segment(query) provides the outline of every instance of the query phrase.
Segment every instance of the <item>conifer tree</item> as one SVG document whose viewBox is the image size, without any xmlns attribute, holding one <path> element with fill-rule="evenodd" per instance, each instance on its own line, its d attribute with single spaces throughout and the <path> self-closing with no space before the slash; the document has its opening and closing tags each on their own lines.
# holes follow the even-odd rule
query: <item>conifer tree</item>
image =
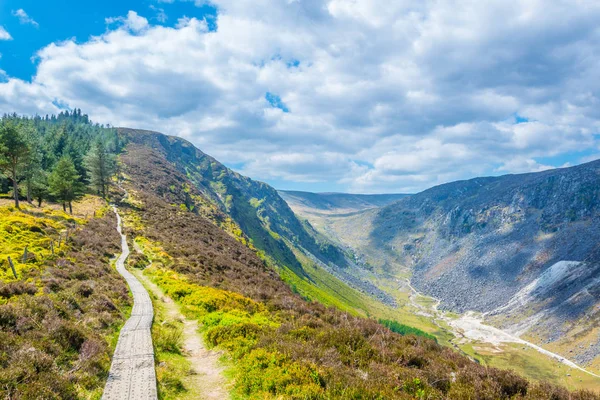
<svg viewBox="0 0 600 400">
<path fill-rule="evenodd" d="M 16 208 L 20 208 L 19 203 L 19 177 L 21 173 L 21 169 L 29 154 L 29 146 L 24 136 L 21 131 L 21 127 L 15 124 L 11 121 L 2 121 L 0 128 L 0 170 L 13 182 L 13 193 Z"/>
<path fill-rule="evenodd" d="M 100 140 L 96 140 L 91 149 L 86 156 L 85 161 L 86 166 L 91 178 L 91 184 L 96 187 L 97 191 L 103 198 L 107 197 L 111 179 L 115 172 L 116 164 L 114 156 L 108 152 L 104 143 Z"/>
<path fill-rule="evenodd" d="M 23 163 L 22 173 L 24 181 L 27 201 L 31 204 L 32 200 L 34 187 L 34 181 L 39 175 L 43 173 L 42 167 L 41 165 L 43 156 L 41 146 L 39 135 L 33 126 L 27 125 L 24 131 L 24 136 L 29 148 L 29 151 Z"/>
<path fill-rule="evenodd" d="M 62 202 L 64 212 L 68 204 L 70 214 L 72 214 L 72 201 L 76 200 L 82 196 L 84 187 L 80 181 L 80 177 L 71 158 L 67 156 L 63 156 L 57 163 L 49 177 L 49 190 L 52 195 Z"/>
<path fill-rule="evenodd" d="M 45 170 L 41 170 L 33 177 L 31 184 L 31 194 L 32 198 L 37 200 L 38 204 L 38 207 L 41 207 L 43 201 L 47 199 L 49 194 L 48 179 L 48 175 Z"/>
</svg>

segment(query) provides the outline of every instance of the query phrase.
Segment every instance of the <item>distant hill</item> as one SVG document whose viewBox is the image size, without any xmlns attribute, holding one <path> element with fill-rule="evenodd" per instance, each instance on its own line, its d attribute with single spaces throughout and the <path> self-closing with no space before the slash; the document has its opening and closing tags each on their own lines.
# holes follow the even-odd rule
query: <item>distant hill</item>
<svg viewBox="0 0 600 400">
<path fill-rule="evenodd" d="M 336 193 L 315 193 L 299 191 L 293 191 L 279 190 L 279 195 L 293 208 L 297 207 L 300 208 L 310 209 L 315 212 L 332 213 L 337 213 L 335 214 L 354 212 L 388 205 L 409 195 L 406 194 L 358 194 Z"/>
</svg>

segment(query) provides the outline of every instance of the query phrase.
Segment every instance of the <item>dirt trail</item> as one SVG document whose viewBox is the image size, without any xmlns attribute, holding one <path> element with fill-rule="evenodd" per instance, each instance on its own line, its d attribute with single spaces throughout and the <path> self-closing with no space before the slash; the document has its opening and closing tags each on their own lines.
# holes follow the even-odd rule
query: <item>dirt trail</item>
<svg viewBox="0 0 600 400">
<path fill-rule="evenodd" d="M 198 325 L 197 321 L 188 319 L 181 313 L 177 304 L 170 298 L 164 295 L 161 289 L 140 272 L 135 274 L 143 283 L 146 288 L 163 303 L 168 318 L 175 320 L 182 321 L 183 325 L 183 350 L 186 357 L 192 365 L 193 374 L 191 377 L 193 387 L 192 391 L 198 394 L 196 398 L 208 400 L 221 400 L 228 399 L 229 397 L 226 381 L 223 376 L 223 368 L 219 362 L 220 352 L 208 350 L 205 346 L 198 331 Z M 137 245 L 135 245 L 136 251 L 141 251 Z"/>
</svg>

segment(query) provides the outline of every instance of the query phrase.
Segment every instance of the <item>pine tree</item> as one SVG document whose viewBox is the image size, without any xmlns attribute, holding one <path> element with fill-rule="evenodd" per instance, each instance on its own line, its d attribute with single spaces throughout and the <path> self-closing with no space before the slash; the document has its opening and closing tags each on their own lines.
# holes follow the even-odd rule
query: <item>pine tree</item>
<svg viewBox="0 0 600 400">
<path fill-rule="evenodd" d="M 43 200 L 47 199 L 49 194 L 48 179 L 48 174 L 44 170 L 40 170 L 34 177 L 31 183 L 31 196 L 38 201 L 38 207 L 41 207 Z"/>
<path fill-rule="evenodd" d="M 2 121 L 0 128 L 0 170 L 13 182 L 13 193 L 16 208 L 20 208 L 19 203 L 19 177 L 23 164 L 27 158 L 30 150 L 27 142 L 21 131 L 21 127 L 17 126 L 11 121 Z"/>
<path fill-rule="evenodd" d="M 71 158 L 67 156 L 63 156 L 57 163 L 49 177 L 49 190 L 52 195 L 62 202 L 63 209 L 66 213 L 66 206 L 69 205 L 69 211 L 72 215 L 72 201 L 79 199 L 82 196 L 84 187 L 80 181 L 80 177 Z"/>
<path fill-rule="evenodd" d="M 116 164 L 114 156 L 108 152 L 105 145 L 102 141 L 98 140 L 94 142 L 91 151 L 86 155 L 85 164 L 89 173 L 90 173 L 92 185 L 96 187 L 98 194 L 102 195 L 103 199 L 107 197 L 109 187 L 116 168 Z"/>
<path fill-rule="evenodd" d="M 22 174 L 25 181 L 25 185 L 27 201 L 31 204 L 33 195 L 34 181 L 43 171 L 41 165 L 43 156 L 41 147 L 40 138 L 38 132 L 30 124 L 25 130 L 25 140 L 28 142 L 29 152 L 23 163 L 23 172 Z"/>
</svg>

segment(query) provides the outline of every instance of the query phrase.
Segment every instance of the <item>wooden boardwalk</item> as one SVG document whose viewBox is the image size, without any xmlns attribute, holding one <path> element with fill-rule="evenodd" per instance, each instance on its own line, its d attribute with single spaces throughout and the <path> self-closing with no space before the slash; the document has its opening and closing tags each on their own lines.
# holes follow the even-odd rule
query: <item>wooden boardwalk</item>
<svg viewBox="0 0 600 400">
<path fill-rule="evenodd" d="M 125 268 L 125 261 L 129 255 L 129 248 L 125 236 L 122 232 L 122 221 L 115 206 L 114 210 L 118 221 L 117 230 L 121 236 L 122 246 L 122 253 L 117 260 L 116 265 L 117 270 L 126 280 L 133 295 L 134 303 L 131 316 L 121 330 L 117 345 L 114 353 L 109 375 L 102 398 L 104 400 L 157 400 L 157 390 L 153 348 L 151 333 L 151 327 L 153 319 L 153 308 L 149 294 L 139 281 L 129 272 Z"/>
</svg>

